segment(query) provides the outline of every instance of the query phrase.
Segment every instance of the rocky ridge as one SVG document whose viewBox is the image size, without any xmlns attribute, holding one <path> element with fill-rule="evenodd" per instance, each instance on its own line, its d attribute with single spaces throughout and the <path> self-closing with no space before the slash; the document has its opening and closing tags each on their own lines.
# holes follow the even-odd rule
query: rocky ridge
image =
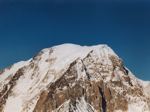
<svg viewBox="0 0 150 112">
<path fill-rule="evenodd" d="M 149 82 L 145 82 L 135 77 L 125 66 L 123 62 L 114 52 L 111 48 L 106 45 L 89 46 L 82 46 L 71 44 L 64 44 L 62 45 L 56 46 L 49 48 L 44 49 L 31 59 L 30 60 L 17 63 L 10 67 L 5 69 L 0 72 L 0 112 L 65 112 L 150 112 L 150 99 L 149 92 L 150 84 Z"/>
</svg>

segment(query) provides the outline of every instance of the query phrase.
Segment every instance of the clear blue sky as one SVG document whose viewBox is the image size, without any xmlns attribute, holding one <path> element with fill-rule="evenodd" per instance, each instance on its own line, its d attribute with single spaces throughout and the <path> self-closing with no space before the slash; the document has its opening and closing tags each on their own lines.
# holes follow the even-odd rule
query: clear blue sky
<svg viewBox="0 0 150 112">
<path fill-rule="evenodd" d="M 150 2 L 145 0 L 137 0 L 136 2 L 133 0 L 115 0 L 117 1 L 109 0 L 101 0 L 101 3 L 96 0 L 44 0 L 0 0 L 0 67 L 1 69 L 10 65 L 18 61 L 28 59 L 32 57 L 39 51 L 44 48 L 59 44 L 66 43 L 73 43 L 83 45 L 108 44 L 124 61 L 127 67 L 140 78 L 146 80 L 150 80 Z"/>
</svg>

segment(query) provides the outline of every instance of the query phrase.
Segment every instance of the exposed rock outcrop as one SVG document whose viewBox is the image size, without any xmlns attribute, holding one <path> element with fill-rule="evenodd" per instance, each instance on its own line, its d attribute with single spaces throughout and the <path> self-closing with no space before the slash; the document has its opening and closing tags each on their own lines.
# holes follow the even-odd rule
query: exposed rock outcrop
<svg viewBox="0 0 150 112">
<path fill-rule="evenodd" d="M 147 85 L 143 86 L 143 81 L 139 81 L 125 66 L 122 61 L 109 47 L 105 45 L 101 45 L 89 47 L 83 47 L 76 45 L 68 44 L 57 46 L 43 50 L 35 56 L 24 65 L 16 67 L 12 66 L 6 71 L 4 70 L 0 72 L 0 78 L 3 80 L 0 80 L 0 112 L 65 112 L 126 112 L 130 111 L 143 112 L 150 112 L 150 98 L 147 91 L 145 91 L 145 88 L 149 88 Z"/>
</svg>

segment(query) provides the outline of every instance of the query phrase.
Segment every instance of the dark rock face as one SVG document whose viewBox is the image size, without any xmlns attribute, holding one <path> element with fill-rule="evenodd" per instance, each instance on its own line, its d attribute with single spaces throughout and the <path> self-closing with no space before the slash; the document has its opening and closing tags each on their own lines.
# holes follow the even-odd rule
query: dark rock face
<svg viewBox="0 0 150 112">
<path fill-rule="evenodd" d="M 117 83 L 113 82 L 106 83 L 102 80 L 92 81 L 90 78 L 92 74 L 88 73 L 87 70 L 84 65 L 84 61 L 82 59 L 82 66 L 84 70 L 82 70 L 86 72 L 86 78 L 77 80 L 78 76 L 78 72 L 76 68 L 77 64 L 78 64 L 78 60 L 77 60 L 71 64 L 69 68 L 60 79 L 58 79 L 55 83 L 51 84 L 48 90 L 42 92 L 34 110 L 34 112 L 50 112 L 54 110 L 59 112 L 59 109 L 62 104 L 67 101 L 70 100 L 69 104 L 69 111 L 72 112 L 73 112 L 73 110 L 71 106 L 72 105 L 74 106 L 74 110 L 76 110 L 77 102 L 78 104 L 77 100 L 81 101 L 81 97 L 83 97 L 87 103 L 88 104 L 92 106 L 94 108 L 90 108 L 90 110 L 98 112 L 113 112 L 114 110 L 118 110 L 127 111 L 128 107 L 128 101 L 121 95 L 117 93 L 114 89 L 109 87 L 109 85 L 119 86 L 122 87 L 123 85 L 121 81 Z M 129 81 L 129 79 L 126 80 Z"/>
</svg>

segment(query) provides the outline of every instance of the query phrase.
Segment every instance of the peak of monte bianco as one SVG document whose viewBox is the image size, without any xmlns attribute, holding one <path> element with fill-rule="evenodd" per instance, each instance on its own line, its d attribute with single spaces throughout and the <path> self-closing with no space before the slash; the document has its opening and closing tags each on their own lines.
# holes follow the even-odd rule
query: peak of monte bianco
<svg viewBox="0 0 150 112">
<path fill-rule="evenodd" d="M 87 46 L 83 46 L 71 44 L 63 44 L 53 47 L 44 49 L 41 51 L 34 57 L 27 61 L 22 61 L 15 64 L 1 71 L 0 72 L 0 112 L 150 112 L 150 82 L 146 82 L 141 80 L 137 78 L 124 66 L 123 62 L 114 52 L 111 48 L 106 45 Z"/>
</svg>

